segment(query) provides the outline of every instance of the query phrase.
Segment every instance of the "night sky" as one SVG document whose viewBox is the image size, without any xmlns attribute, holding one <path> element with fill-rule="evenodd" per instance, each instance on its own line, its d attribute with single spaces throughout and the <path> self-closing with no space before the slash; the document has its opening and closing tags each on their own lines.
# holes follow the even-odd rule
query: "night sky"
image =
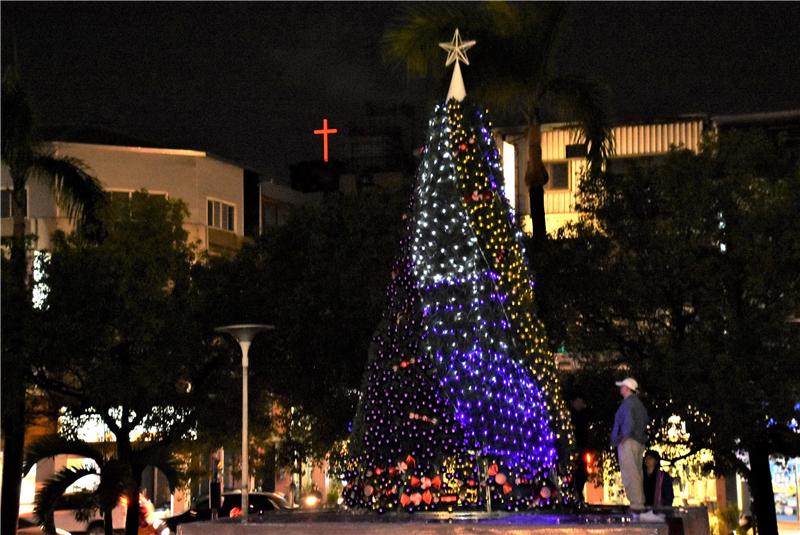
<svg viewBox="0 0 800 535">
<path fill-rule="evenodd" d="M 359 121 L 366 101 L 407 102 L 418 107 L 420 141 L 424 122 L 433 102 L 441 97 L 441 83 L 413 80 L 383 64 L 380 41 L 384 28 L 406 6 L 398 3 L 56 3 L 2 2 L 2 63 L 5 70 L 15 55 L 42 125 L 88 125 L 106 128 L 157 144 L 202 149 L 245 164 L 281 180 L 287 177 L 289 163 L 321 157 L 321 140 L 310 131 L 321 126 L 323 116 L 335 127 Z M 669 117 L 692 112 L 737 113 L 800 108 L 800 10 L 798 3 L 613 3 L 574 4 L 562 31 L 558 68 L 560 74 L 581 74 L 606 83 L 611 88 L 613 117 L 621 120 Z M 331 155 L 337 157 L 335 135 Z"/>
</svg>

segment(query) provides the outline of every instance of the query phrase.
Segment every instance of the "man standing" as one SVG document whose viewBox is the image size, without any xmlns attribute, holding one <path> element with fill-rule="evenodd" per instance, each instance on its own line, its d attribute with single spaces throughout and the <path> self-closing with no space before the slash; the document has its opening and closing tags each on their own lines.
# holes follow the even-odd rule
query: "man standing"
<svg viewBox="0 0 800 535">
<path fill-rule="evenodd" d="M 649 422 L 649 417 L 645 408 L 637 394 L 639 388 L 636 379 L 629 377 L 622 381 L 614 383 L 619 387 L 623 400 L 615 415 L 611 438 L 612 444 L 617 450 L 623 486 L 633 511 L 640 511 L 644 509 L 643 475 L 642 460 L 647 440 L 647 426 Z"/>
</svg>

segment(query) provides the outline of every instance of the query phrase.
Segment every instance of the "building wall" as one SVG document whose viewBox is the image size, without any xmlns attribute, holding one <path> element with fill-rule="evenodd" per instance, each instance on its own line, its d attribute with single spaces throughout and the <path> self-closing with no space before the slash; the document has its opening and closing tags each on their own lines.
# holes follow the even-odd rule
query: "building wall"
<svg viewBox="0 0 800 535">
<path fill-rule="evenodd" d="M 54 144 L 56 155 L 75 157 L 86 163 L 107 191 L 135 191 L 143 188 L 152 193 L 166 194 L 169 199 L 181 199 L 186 203 L 189 214 L 185 222 L 190 241 L 198 243 L 201 249 L 225 249 L 237 246 L 244 234 L 244 217 L 243 168 L 212 157 L 201 151 L 145 148 L 58 142 Z M 68 231 L 72 228 L 70 223 L 58 209 L 47 187 L 35 180 L 29 180 L 28 231 L 38 235 L 37 249 L 49 249 L 51 233 L 58 229 Z M 207 222 L 207 199 L 221 200 L 235 207 L 235 224 L 233 233 L 209 228 Z M 11 235 L 11 218 L 2 218 L 2 235 Z M 10 178 L 5 166 L 2 171 L 2 188 L 10 188 Z"/>
<path fill-rule="evenodd" d="M 260 196 L 259 217 L 261 233 L 272 227 L 282 225 L 288 218 L 291 210 L 295 207 L 310 204 L 320 204 L 322 197 L 322 193 L 305 193 L 268 181 L 262 181 L 260 185 Z"/>
</svg>

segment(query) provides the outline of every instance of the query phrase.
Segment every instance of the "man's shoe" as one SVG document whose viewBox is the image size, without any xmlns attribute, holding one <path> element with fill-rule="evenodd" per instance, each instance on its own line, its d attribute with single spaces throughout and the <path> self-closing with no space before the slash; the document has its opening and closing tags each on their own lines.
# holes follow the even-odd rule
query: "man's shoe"
<svg viewBox="0 0 800 535">
<path fill-rule="evenodd" d="M 665 515 L 657 514 L 652 511 L 647 511 L 642 513 L 638 515 L 638 520 L 642 522 L 665 522 Z"/>
</svg>

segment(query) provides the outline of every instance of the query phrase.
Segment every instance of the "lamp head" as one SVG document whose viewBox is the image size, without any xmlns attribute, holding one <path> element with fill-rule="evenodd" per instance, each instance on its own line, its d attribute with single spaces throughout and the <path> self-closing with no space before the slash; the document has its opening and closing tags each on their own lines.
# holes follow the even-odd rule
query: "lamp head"
<svg viewBox="0 0 800 535">
<path fill-rule="evenodd" d="M 232 335 L 239 343 L 250 343 L 259 333 L 275 329 L 273 325 L 255 324 L 237 324 L 214 328 L 215 332 Z"/>
</svg>

